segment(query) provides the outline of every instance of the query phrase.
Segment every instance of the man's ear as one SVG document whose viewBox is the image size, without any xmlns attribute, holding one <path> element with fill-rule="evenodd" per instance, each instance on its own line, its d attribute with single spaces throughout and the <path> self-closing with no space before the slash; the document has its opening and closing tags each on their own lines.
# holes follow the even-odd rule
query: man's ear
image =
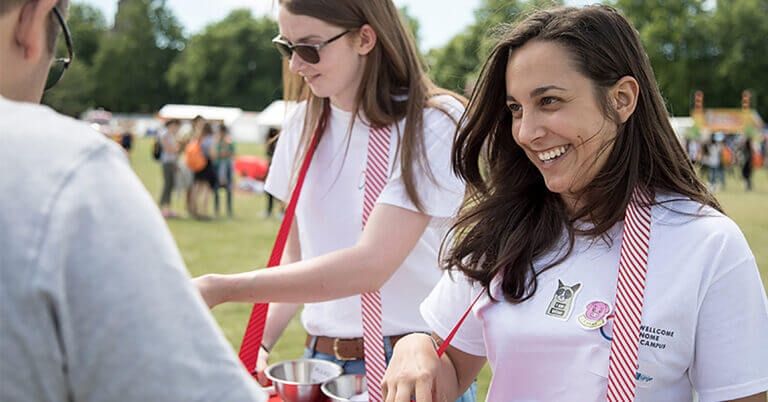
<svg viewBox="0 0 768 402">
<path fill-rule="evenodd" d="M 33 0 L 24 3 L 21 8 L 14 33 L 16 43 L 23 48 L 24 58 L 30 60 L 36 60 L 49 54 L 48 45 L 48 27 L 52 11 L 58 0 Z"/>
<path fill-rule="evenodd" d="M 619 119 L 619 123 L 625 123 L 634 112 L 636 107 L 639 96 L 639 86 L 634 77 L 629 76 L 625 76 L 620 79 L 617 82 L 610 90 L 610 97 L 612 101 Z"/>
<path fill-rule="evenodd" d="M 356 48 L 357 52 L 361 55 L 366 55 L 372 51 L 376 44 L 378 38 L 376 33 L 372 27 L 368 24 L 365 24 L 361 27 L 360 27 L 357 33 L 357 39 Z"/>
</svg>

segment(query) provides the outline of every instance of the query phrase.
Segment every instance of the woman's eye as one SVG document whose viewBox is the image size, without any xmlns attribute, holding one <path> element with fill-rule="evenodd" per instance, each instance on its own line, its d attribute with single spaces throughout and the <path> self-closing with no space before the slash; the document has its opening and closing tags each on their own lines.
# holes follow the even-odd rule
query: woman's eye
<svg viewBox="0 0 768 402">
<path fill-rule="evenodd" d="M 553 97 L 545 97 L 541 99 L 541 104 L 544 105 L 549 105 L 557 102 L 558 100 L 557 98 Z"/>
<path fill-rule="evenodd" d="M 518 104 L 508 104 L 508 107 L 513 116 L 518 116 L 522 111 L 522 107 Z"/>
</svg>

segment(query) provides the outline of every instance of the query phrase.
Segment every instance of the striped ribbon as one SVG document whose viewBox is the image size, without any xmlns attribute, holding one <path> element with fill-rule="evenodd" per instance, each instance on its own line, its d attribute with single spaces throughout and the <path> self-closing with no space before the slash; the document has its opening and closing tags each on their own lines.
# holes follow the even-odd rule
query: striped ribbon
<svg viewBox="0 0 768 402">
<path fill-rule="evenodd" d="M 617 287 L 613 340 L 611 346 L 607 398 L 611 402 L 624 402 L 634 400 L 636 388 L 636 374 L 638 365 L 639 332 L 642 315 L 651 227 L 651 203 L 649 195 L 638 188 L 634 192 L 625 214 Z"/>
<path fill-rule="evenodd" d="M 377 291 L 361 295 L 361 305 L 367 388 L 370 402 L 382 402 L 381 385 L 386 368 L 386 364 L 383 341 L 382 320 L 382 303 L 380 291 Z M 376 201 L 384 188 L 388 174 L 391 131 L 386 127 L 379 129 L 371 128 L 368 142 L 362 222 L 364 228 Z"/>
</svg>

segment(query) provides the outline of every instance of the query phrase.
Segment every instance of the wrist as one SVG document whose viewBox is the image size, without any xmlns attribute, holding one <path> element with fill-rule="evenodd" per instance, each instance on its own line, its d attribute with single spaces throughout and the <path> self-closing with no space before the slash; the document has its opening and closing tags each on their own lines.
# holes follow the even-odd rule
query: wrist
<svg viewBox="0 0 768 402">
<path fill-rule="evenodd" d="M 226 286 L 226 278 L 224 275 L 214 274 L 209 274 L 204 277 L 206 282 L 206 286 L 208 289 L 209 299 L 213 305 L 218 305 L 224 303 L 228 301 L 223 290 Z"/>
</svg>

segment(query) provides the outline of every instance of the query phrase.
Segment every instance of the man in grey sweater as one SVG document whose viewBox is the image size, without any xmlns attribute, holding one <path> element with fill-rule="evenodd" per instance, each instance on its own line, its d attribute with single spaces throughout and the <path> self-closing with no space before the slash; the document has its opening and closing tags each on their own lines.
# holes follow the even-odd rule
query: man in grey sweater
<svg viewBox="0 0 768 402">
<path fill-rule="evenodd" d="M 37 105 L 45 87 L 54 84 L 66 60 L 53 60 L 54 43 L 66 26 L 62 17 L 68 0 L 0 0 L 0 160 L 5 168 L 0 178 L 0 373 L 0 401 L 262 401 L 267 399 L 238 361 L 191 283 L 177 248 L 154 202 L 132 171 L 119 147 L 82 123 L 57 114 L 51 109 Z M 46 82 L 50 67 L 53 76 Z"/>
</svg>

